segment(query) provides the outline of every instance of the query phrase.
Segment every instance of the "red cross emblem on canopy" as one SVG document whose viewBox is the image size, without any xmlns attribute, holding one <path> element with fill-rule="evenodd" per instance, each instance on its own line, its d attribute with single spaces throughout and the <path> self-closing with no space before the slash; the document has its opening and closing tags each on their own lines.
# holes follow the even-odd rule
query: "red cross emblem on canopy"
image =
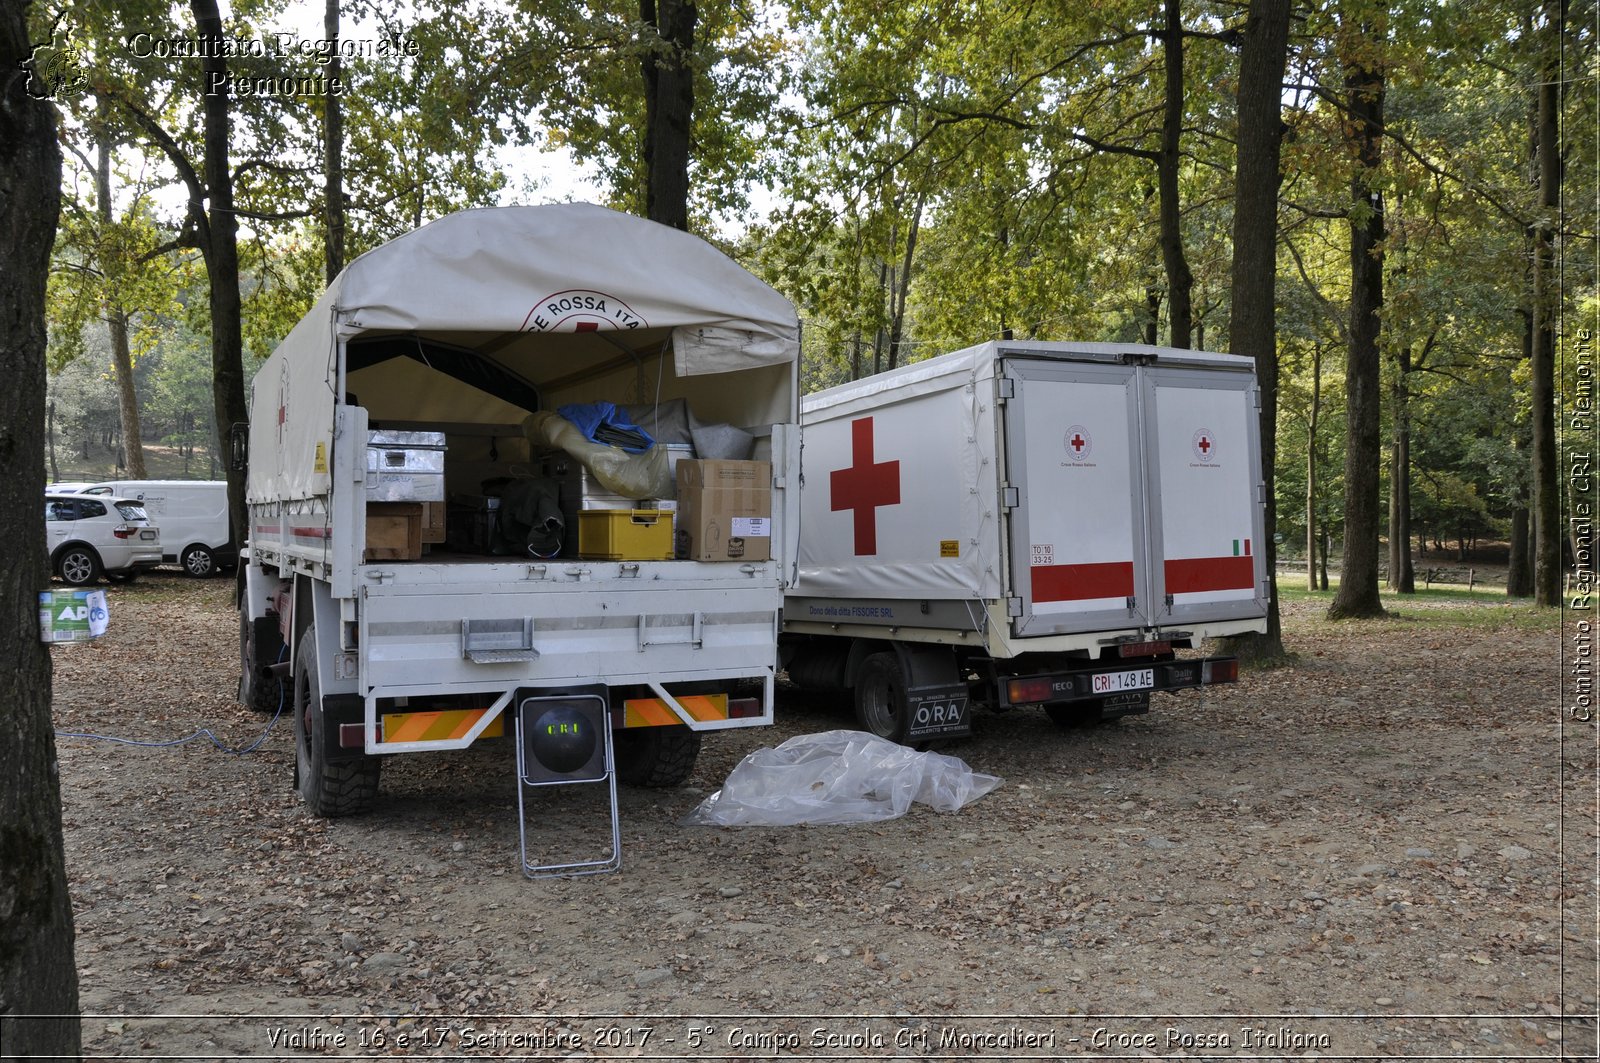
<svg viewBox="0 0 1600 1063">
<path fill-rule="evenodd" d="M 872 416 L 851 421 L 852 466 L 830 472 L 831 511 L 852 510 L 854 520 L 854 551 L 856 555 L 876 555 L 876 507 L 900 504 L 900 461 L 878 462 L 874 461 L 874 429 Z"/>
<path fill-rule="evenodd" d="M 1215 459 L 1216 442 L 1213 433 L 1208 429 L 1203 427 L 1196 430 L 1191 441 L 1194 454 L 1202 462 L 1207 462 Z"/>
</svg>

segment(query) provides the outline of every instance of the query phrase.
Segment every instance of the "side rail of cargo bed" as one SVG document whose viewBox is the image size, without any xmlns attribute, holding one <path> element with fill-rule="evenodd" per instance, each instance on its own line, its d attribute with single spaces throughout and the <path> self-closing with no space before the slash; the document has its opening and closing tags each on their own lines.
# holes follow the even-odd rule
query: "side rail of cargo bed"
<svg viewBox="0 0 1600 1063">
<path fill-rule="evenodd" d="M 520 696 L 598 686 L 636 690 L 639 696 L 612 704 L 614 727 L 681 724 L 698 731 L 771 724 L 780 597 L 776 563 L 623 562 L 558 560 L 544 563 L 369 565 L 362 572 L 357 643 L 360 693 L 365 705 L 362 746 L 368 754 L 462 748 L 488 732 Z M 729 698 L 729 687 L 760 684 L 761 700 Z"/>
</svg>

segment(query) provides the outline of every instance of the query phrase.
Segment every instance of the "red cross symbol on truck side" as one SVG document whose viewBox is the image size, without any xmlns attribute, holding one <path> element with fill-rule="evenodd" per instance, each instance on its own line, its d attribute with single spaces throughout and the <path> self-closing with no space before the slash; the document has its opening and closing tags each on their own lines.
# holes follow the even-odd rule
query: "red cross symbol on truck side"
<svg viewBox="0 0 1600 1063">
<path fill-rule="evenodd" d="M 1070 444 L 1074 452 L 1081 452 L 1086 442 L 1080 433 L 1074 433 L 1070 440 Z"/>
<path fill-rule="evenodd" d="M 1202 435 L 1197 444 L 1203 453 L 1209 454 L 1212 445 L 1210 441 L 1206 436 Z"/>
<path fill-rule="evenodd" d="M 830 472 L 831 511 L 852 510 L 854 520 L 854 553 L 859 556 L 876 554 L 876 507 L 900 504 L 900 461 L 875 462 L 873 417 L 851 421 L 852 463 L 850 467 Z"/>
</svg>

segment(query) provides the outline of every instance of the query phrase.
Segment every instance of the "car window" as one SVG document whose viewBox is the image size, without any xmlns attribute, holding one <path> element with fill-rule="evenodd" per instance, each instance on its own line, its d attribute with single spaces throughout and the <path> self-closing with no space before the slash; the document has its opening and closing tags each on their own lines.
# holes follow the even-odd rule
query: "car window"
<svg viewBox="0 0 1600 1063">
<path fill-rule="evenodd" d="M 45 509 L 47 521 L 66 521 L 71 519 L 71 504 L 58 501 L 47 501 Z"/>
<path fill-rule="evenodd" d="M 107 511 L 104 503 L 87 498 L 78 501 L 79 519 L 106 515 Z"/>
<path fill-rule="evenodd" d="M 135 520 L 148 522 L 148 516 L 145 508 L 137 503 L 128 501 L 120 501 L 114 503 L 118 511 L 124 520 Z"/>
<path fill-rule="evenodd" d="M 89 495 L 108 495 L 113 493 L 113 489 L 109 487 L 93 487 L 85 489 L 82 493 Z"/>
</svg>

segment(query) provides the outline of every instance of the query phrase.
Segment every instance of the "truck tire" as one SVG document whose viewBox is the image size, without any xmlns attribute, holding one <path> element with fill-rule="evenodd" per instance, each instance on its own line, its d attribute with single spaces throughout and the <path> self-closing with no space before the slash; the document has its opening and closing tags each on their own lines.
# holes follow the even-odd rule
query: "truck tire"
<svg viewBox="0 0 1600 1063">
<path fill-rule="evenodd" d="M 613 746 L 618 780 L 629 785 L 656 788 L 678 786 L 692 774 L 701 746 L 701 735 L 685 726 L 672 725 L 619 730 L 613 732 Z"/>
<path fill-rule="evenodd" d="M 180 558 L 180 564 L 183 570 L 188 576 L 196 578 L 206 578 L 216 575 L 219 569 L 214 553 L 202 544 L 194 544 L 185 549 Z"/>
<path fill-rule="evenodd" d="M 866 657 L 858 667 L 853 689 L 856 718 L 861 730 L 903 745 L 909 727 L 910 715 L 904 672 L 897 654 L 891 651 L 874 653 Z"/>
<path fill-rule="evenodd" d="M 294 703 L 297 789 L 313 815 L 325 818 L 336 818 L 360 813 L 370 807 L 377 794 L 381 764 L 380 758 L 368 756 L 329 762 L 326 754 L 314 629 L 308 628 L 301 638 L 294 681 L 295 695 Z"/>
<path fill-rule="evenodd" d="M 93 548 L 83 545 L 72 545 L 63 549 L 55 558 L 55 570 L 63 582 L 76 587 L 91 585 L 98 581 L 102 573 L 102 565 L 98 555 Z"/>
<path fill-rule="evenodd" d="M 266 664 L 260 660 L 260 637 L 253 637 L 253 624 L 241 607 L 240 616 L 240 659 L 241 679 L 239 700 L 251 710 L 262 713 L 277 713 L 283 706 L 287 692 L 280 680 L 263 675 L 262 670 Z"/>
</svg>

